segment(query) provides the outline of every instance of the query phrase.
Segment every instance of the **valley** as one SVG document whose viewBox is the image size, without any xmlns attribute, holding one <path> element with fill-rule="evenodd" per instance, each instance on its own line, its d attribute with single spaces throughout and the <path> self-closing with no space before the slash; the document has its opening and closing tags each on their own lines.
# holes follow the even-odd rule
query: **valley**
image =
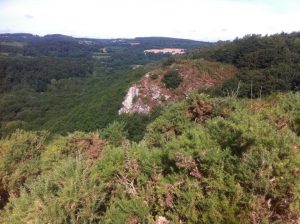
<svg viewBox="0 0 300 224">
<path fill-rule="evenodd" d="M 65 134 L 76 130 L 93 131 L 103 128 L 114 120 L 119 119 L 118 112 L 123 97 L 129 86 L 140 79 L 151 67 L 156 67 L 155 63 L 162 59 L 170 57 L 172 54 L 144 54 L 144 50 L 153 47 L 164 47 L 181 46 L 187 49 L 192 47 L 204 45 L 210 43 L 168 38 L 147 38 L 103 40 L 75 38 L 61 35 L 48 35 L 44 37 L 35 36 L 30 34 L 1 34 L 0 39 L 0 51 L 2 55 L 0 59 L 1 82 L 0 87 L 0 110 L 1 136 L 5 136 L 18 128 L 30 130 L 41 130 L 46 129 L 52 132 Z M 131 43 L 139 43 L 137 46 Z M 149 63 L 150 65 L 140 67 Z"/>
<path fill-rule="evenodd" d="M 230 41 L 220 41 L 213 43 L 180 39 L 152 37 L 128 39 L 99 39 L 77 38 L 60 35 L 0 34 L 0 223 L 120 223 L 138 224 L 205 223 L 275 223 L 297 224 L 300 219 L 300 41 L 300 32 L 269 35 L 250 35 Z M 187 49 L 181 54 L 166 53 L 163 49 Z M 152 49 L 159 49 L 164 53 L 153 53 Z"/>
</svg>

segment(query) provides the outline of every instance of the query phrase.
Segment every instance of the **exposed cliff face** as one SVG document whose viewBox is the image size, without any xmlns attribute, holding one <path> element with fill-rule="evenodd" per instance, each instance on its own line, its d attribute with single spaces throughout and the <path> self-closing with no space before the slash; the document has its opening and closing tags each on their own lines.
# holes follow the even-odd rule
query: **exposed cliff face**
<svg viewBox="0 0 300 224">
<path fill-rule="evenodd" d="M 203 60 L 180 60 L 167 67 L 157 69 L 148 73 L 137 83 L 130 88 L 122 104 L 122 108 L 119 110 L 119 114 L 126 113 L 140 113 L 149 114 L 155 106 L 162 105 L 184 99 L 192 90 L 203 89 L 222 84 L 227 79 L 232 77 L 237 73 L 237 69 L 233 66 L 214 62 L 210 62 Z M 176 89 L 168 89 L 163 81 L 165 75 L 174 70 L 180 74 L 182 81 Z"/>
<path fill-rule="evenodd" d="M 146 113 L 146 114 L 150 112 L 150 107 L 144 103 L 142 101 L 139 96 L 140 89 L 136 86 L 135 85 L 131 87 L 130 87 L 128 92 L 122 104 L 124 106 L 119 110 L 119 114 L 124 113 L 130 113 L 135 112 L 142 113 Z"/>
</svg>

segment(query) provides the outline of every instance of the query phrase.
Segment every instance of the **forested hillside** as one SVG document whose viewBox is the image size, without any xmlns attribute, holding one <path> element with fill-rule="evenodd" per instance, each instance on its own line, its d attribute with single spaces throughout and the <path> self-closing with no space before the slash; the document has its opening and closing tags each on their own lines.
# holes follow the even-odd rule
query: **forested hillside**
<svg viewBox="0 0 300 224">
<path fill-rule="evenodd" d="M 233 64 L 240 69 L 239 74 L 225 83 L 221 89 L 218 89 L 218 94 L 226 95 L 230 92 L 235 91 L 239 85 L 239 96 L 251 97 L 251 91 L 253 97 L 258 97 L 262 95 L 267 95 L 273 92 L 284 91 L 296 91 L 300 89 L 300 33 L 293 33 L 289 34 L 283 33 L 270 36 L 253 35 L 249 35 L 231 42 L 219 42 L 213 46 L 201 48 L 191 51 L 188 58 L 205 58 L 210 60 Z"/>
<path fill-rule="evenodd" d="M 156 37 L 152 38 L 120 39 L 97 39 L 77 38 L 61 35 L 47 35 L 43 37 L 22 33 L 18 34 L 0 34 L 0 136 L 5 136 L 18 128 L 33 130 L 41 130 L 45 129 L 53 133 L 65 133 L 77 130 L 86 131 L 92 131 L 103 128 L 115 119 L 133 120 L 129 117 L 118 118 L 117 112 L 128 87 L 155 65 L 140 67 L 143 65 L 156 62 L 164 58 L 170 58 L 169 54 L 145 54 L 143 50 L 154 48 L 177 47 L 188 49 L 192 47 L 201 46 L 209 43 L 181 39 Z M 139 116 L 139 120 L 143 122 L 150 119 L 144 116 Z M 135 131 L 130 129 L 128 123 L 128 129 L 130 133 Z"/>
</svg>

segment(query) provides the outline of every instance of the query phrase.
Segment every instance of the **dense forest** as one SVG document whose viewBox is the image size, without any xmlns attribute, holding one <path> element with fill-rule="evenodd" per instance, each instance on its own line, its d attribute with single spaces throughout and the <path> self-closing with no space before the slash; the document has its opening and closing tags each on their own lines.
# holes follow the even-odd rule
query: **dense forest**
<svg viewBox="0 0 300 224">
<path fill-rule="evenodd" d="M 0 143 L 0 223 L 127 223 L 131 224 L 146 223 L 160 224 L 181 223 L 278 223 L 296 224 L 300 219 L 300 60 L 300 33 L 282 33 L 270 36 L 250 35 L 233 41 L 219 42 L 212 44 L 164 38 L 145 38 L 106 40 L 80 39 L 59 35 L 41 37 L 25 34 L 1 37 L 0 78 L 1 82 L 0 105 L 1 138 Z M 174 69 L 181 61 L 186 66 L 201 66 L 201 70 L 214 76 L 218 69 L 212 69 L 210 65 L 220 68 L 235 67 L 238 73 L 219 85 L 191 92 L 184 100 L 157 108 L 150 115 L 130 114 L 119 116 L 117 112 L 129 87 L 150 71 L 174 68 L 161 79 L 169 89 L 177 90 L 183 81 L 178 71 Z M 187 54 L 171 57 L 167 55 L 144 55 L 143 50 L 149 48 L 175 47 L 189 49 Z"/>
<path fill-rule="evenodd" d="M 300 89 L 300 33 L 295 33 L 287 34 L 283 33 L 270 36 L 252 35 L 248 35 L 241 39 L 236 39 L 231 42 L 219 42 L 213 46 L 200 48 L 195 50 L 192 50 L 189 55 L 190 58 L 199 58 L 199 57 L 207 59 L 235 65 L 240 71 L 238 75 L 224 84 L 221 89 L 218 89 L 217 94 L 228 94 L 228 90 L 230 93 L 239 87 L 239 96 L 248 97 L 258 97 L 262 95 L 267 95 L 279 91 L 296 91 Z"/>
</svg>

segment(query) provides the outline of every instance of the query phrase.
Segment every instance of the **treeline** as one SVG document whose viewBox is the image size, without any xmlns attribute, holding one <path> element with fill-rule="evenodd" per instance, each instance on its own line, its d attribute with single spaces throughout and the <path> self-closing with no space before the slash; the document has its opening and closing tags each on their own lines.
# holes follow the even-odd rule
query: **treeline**
<svg viewBox="0 0 300 224">
<path fill-rule="evenodd" d="M 74 59 L 74 58 L 41 57 L 2 57 L 0 60 L 0 93 L 7 92 L 14 88 L 29 87 L 33 89 L 38 92 L 43 92 L 47 90 L 47 85 L 52 81 L 74 77 L 84 77 L 93 72 L 93 63 L 85 58 Z"/>
<path fill-rule="evenodd" d="M 96 52 L 104 45 L 95 45 L 81 44 L 75 39 L 70 39 L 66 40 L 62 39 L 44 38 L 29 43 L 28 45 L 24 46 L 23 53 L 26 57 L 26 55 L 33 56 L 43 56 L 66 57 L 85 57 L 92 56 L 92 52 Z"/>
<path fill-rule="evenodd" d="M 267 95 L 273 92 L 290 90 L 295 91 L 300 89 L 300 68 L 299 64 L 300 60 L 300 33 L 294 33 L 288 34 L 282 33 L 270 36 L 248 35 L 241 39 L 236 39 L 231 42 L 219 42 L 212 46 L 206 47 L 191 51 L 188 57 L 193 58 L 204 58 L 234 65 L 241 70 L 238 75 L 224 84 L 222 88 L 217 89 L 216 94 L 229 94 L 238 91 L 238 96 L 257 97 L 263 95 Z"/>
<path fill-rule="evenodd" d="M 43 37 L 31 35 L 32 34 L 2 34 L 0 37 L 0 52 L 8 53 L 11 55 L 37 56 L 42 56 L 65 57 L 86 57 L 90 56 L 100 48 L 105 45 L 98 42 L 96 44 L 86 44 L 82 40 L 81 42 L 75 38 L 67 36 L 61 35 L 47 35 Z"/>
</svg>

